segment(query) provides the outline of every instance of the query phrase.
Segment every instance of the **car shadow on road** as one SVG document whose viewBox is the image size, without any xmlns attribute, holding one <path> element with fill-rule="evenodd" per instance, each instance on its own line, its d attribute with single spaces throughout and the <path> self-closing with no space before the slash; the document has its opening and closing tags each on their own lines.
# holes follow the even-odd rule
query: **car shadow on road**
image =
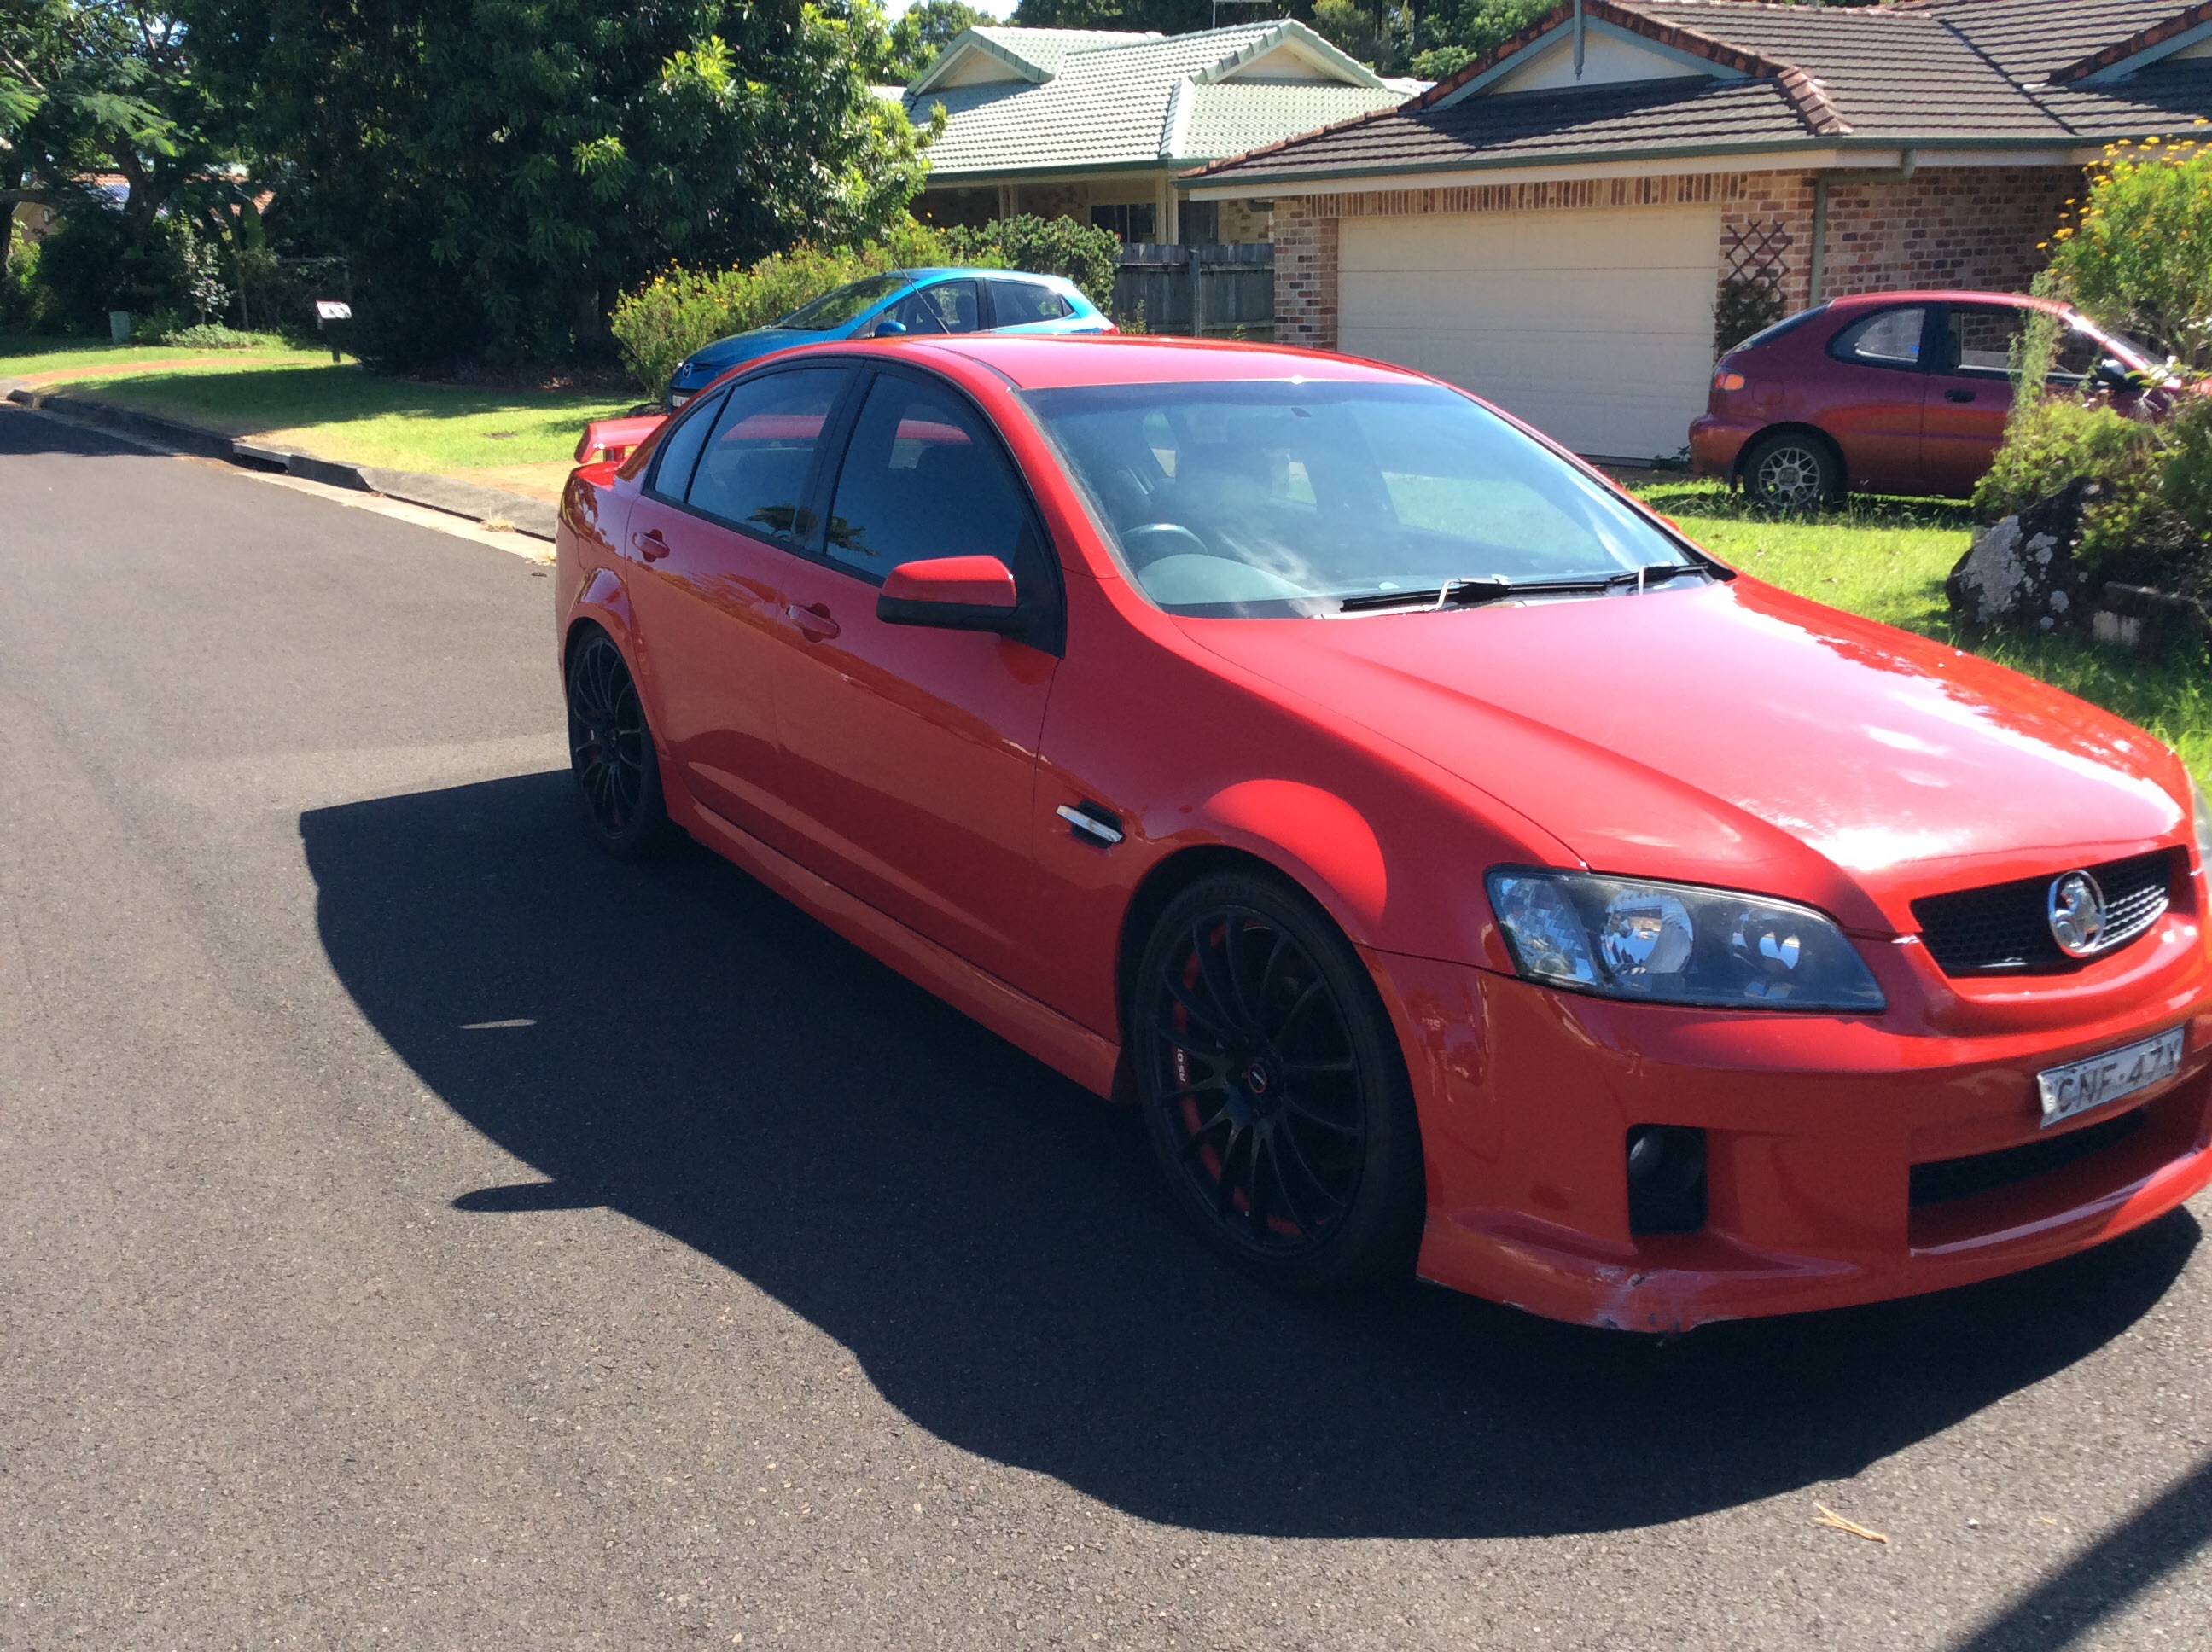
<svg viewBox="0 0 2212 1652">
<path fill-rule="evenodd" d="M 522 1214 L 605 1205 L 671 1235 L 764 1290 L 848 1347 L 890 1404 L 957 1447 L 1049 1475 L 1134 1515 L 1200 1528 L 1279 1535 L 1458 1537 L 1594 1531 L 1671 1520 L 1850 1474 L 2087 1355 L 2150 1309 L 2190 1258 L 2200 1230 L 2184 1212 L 2096 1252 L 2021 1277 L 1914 1303 L 1708 1328 L 1671 1344 L 1558 1325 L 1424 1286 L 1347 1303 L 1285 1299 L 1218 1264 L 1182 1231 L 1130 1113 L 1093 1098 L 906 982 L 703 850 L 632 868 L 598 856 L 572 817 L 566 774 L 550 773 L 320 810 L 301 817 L 324 944 L 339 977 L 375 1028 L 449 1107 L 544 1176 L 508 1188 L 455 1188 L 459 1210 Z"/>
</svg>

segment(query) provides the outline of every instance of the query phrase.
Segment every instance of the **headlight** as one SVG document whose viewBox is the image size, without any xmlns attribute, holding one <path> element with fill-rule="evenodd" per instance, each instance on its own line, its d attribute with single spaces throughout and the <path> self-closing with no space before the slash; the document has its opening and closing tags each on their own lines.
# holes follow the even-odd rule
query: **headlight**
<svg viewBox="0 0 2212 1652">
<path fill-rule="evenodd" d="M 2201 866 L 2212 872 L 2212 800 L 2209 800 L 2201 784 L 2191 779 L 2193 824 Z"/>
<path fill-rule="evenodd" d="M 1883 1010 L 1886 1001 L 1863 959 L 1832 920 L 1810 908 L 1749 895 L 1696 887 L 1559 872 L 1514 870 L 1492 871 L 1486 886 L 1518 970 L 1525 977 L 1608 996 L 1668 1003 L 1869 1012 Z M 2205 810 L 2199 800 L 2199 834 L 2204 833 Z"/>
</svg>

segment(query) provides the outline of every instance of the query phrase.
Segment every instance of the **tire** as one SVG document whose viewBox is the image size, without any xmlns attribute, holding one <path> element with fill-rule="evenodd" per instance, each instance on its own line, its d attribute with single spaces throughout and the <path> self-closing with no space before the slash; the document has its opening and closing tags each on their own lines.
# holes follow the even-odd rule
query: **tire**
<svg viewBox="0 0 2212 1652">
<path fill-rule="evenodd" d="M 1747 451 L 1741 471 L 1746 497 L 1761 508 L 1779 513 L 1802 513 L 1814 510 L 1842 496 L 1844 483 L 1838 460 L 1826 442 L 1809 432 L 1783 430 L 1758 437 Z"/>
<path fill-rule="evenodd" d="M 602 850 L 624 861 L 647 859 L 665 847 L 672 835 L 653 740 L 635 683 L 617 646 L 605 631 L 593 627 L 571 653 L 567 677 L 568 738 L 576 793 L 587 828 Z"/>
<path fill-rule="evenodd" d="M 1363 963 L 1340 931 L 1304 893 L 1266 876 L 1227 872 L 1202 878 L 1170 902 L 1146 944 L 1129 1002 L 1137 1096 L 1150 1140 L 1179 1203 L 1212 1246 L 1252 1274 L 1279 1288 L 1318 1293 L 1409 1278 L 1424 1219 L 1425 1177 L 1418 1121 L 1401 1050 Z"/>
</svg>

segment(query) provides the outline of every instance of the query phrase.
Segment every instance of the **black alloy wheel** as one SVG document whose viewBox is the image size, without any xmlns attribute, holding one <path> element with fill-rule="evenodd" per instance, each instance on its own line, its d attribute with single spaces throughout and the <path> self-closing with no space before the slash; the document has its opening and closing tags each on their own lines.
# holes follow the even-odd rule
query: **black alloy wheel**
<svg viewBox="0 0 2212 1652">
<path fill-rule="evenodd" d="M 1270 1283 L 1297 1289 L 1330 1290 L 1409 1273 L 1420 1227 L 1422 1180 L 1419 1133 L 1401 1054 L 1357 955 L 1328 918 L 1298 894 L 1263 878 L 1231 874 L 1203 879 L 1169 905 L 1146 949 L 1131 1003 L 1133 1053 L 1150 1137 L 1179 1201 L 1217 1248 Z"/>
<path fill-rule="evenodd" d="M 569 748 L 578 796 L 592 834 L 605 850 L 621 859 L 641 859 L 660 847 L 669 829 L 652 739 L 635 682 L 618 647 L 605 632 L 594 628 L 573 649 L 568 673 L 567 693 Z"/>
<path fill-rule="evenodd" d="M 1757 439 L 1746 455 L 1742 470 L 1744 491 L 1752 503 L 1777 513 L 1805 513 L 1815 510 L 1842 495 L 1843 481 L 1836 459 L 1823 440 L 1802 431 L 1782 431 Z"/>
</svg>

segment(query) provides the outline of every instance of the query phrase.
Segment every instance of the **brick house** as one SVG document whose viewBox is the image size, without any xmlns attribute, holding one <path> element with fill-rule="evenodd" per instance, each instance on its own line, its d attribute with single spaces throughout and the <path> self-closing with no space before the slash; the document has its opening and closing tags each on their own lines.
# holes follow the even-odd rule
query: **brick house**
<svg viewBox="0 0 2212 1652">
<path fill-rule="evenodd" d="M 2044 245 L 2108 143 L 2198 135 L 2212 109 L 2212 0 L 1919 0 L 1857 9 L 1765 4 L 1754 0 L 1589 0 L 1563 5 L 1453 76 L 1401 106 L 1196 169 L 1182 180 L 1193 201 L 1233 195 L 1273 200 L 1277 263 L 1277 340 L 1398 361 L 1477 390 L 1587 453 L 1636 459 L 1677 452 L 1702 404 L 1715 349 L 1716 315 L 1784 314 L 1832 295 L 1920 286 L 2021 289 L 2047 258 Z"/>
</svg>

